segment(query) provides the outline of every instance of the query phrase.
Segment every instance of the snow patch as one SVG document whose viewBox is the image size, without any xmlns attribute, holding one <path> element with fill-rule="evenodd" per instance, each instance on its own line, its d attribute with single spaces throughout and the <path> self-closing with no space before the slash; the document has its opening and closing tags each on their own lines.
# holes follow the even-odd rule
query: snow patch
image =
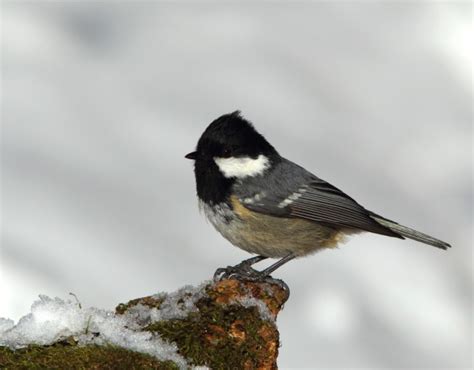
<svg viewBox="0 0 474 370">
<path fill-rule="evenodd" d="M 157 299 L 164 298 L 164 300 L 158 309 L 155 308 L 150 310 L 152 322 L 181 318 L 185 318 L 190 312 L 197 312 L 198 310 L 195 305 L 197 301 L 206 296 L 205 287 L 211 283 L 207 281 L 196 287 L 192 286 L 185 286 L 175 292 L 167 294 L 167 293 L 155 295 L 154 298 Z"/>
<path fill-rule="evenodd" d="M 134 351 L 151 355 L 161 360 L 171 360 L 181 368 L 189 368 L 185 359 L 177 353 L 177 345 L 167 343 L 154 333 L 134 331 L 139 326 L 132 315 L 118 315 L 113 312 L 94 308 L 81 308 L 76 302 L 43 296 L 31 306 L 31 312 L 20 319 L 15 326 L 12 320 L 0 319 L 0 346 L 6 346 L 13 349 L 25 347 L 31 344 L 46 345 L 51 344 L 71 336 L 78 340 L 80 345 L 95 344 L 110 344 Z"/>
<path fill-rule="evenodd" d="M 260 316 L 263 320 L 273 322 L 275 321 L 275 317 L 271 312 L 265 303 L 261 300 L 249 295 L 241 297 L 240 297 L 234 300 L 233 302 L 238 303 L 243 306 L 247 308 L 250 307 L 255 307 L 258 309 Z"/>
<path fill-rule="evenodd" d="M 187 317 L 189 313 L 198 311 L 198 309 L 195 305 L 197 301 L 206 296 L 205 287 L 211 283 L 210 281 L 206 281 L 197 287 L 191 286 L 186 286 L 173 293 L 160 293 L 152 296 L 155 300 L 162 301 L 158 308 L 153 308 L 140 304 L 134 306 L 127 309 L 126 315 L 133 319 L 133 322 L 143 327 L 152 323 L 165 320 L 178 319 Z"/>
<path fill-rule="evenodd" d="M 14 321 L 10 319 L 0 318 L 0 334 L 6 331 L 7 330 L 11 329 L 14 325 Z"/>
</svg>

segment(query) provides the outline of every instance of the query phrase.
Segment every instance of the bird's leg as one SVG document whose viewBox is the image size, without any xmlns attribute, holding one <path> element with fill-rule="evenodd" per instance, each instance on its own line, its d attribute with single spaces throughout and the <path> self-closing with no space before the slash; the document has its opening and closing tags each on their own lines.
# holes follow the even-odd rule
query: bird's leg
<svg viewBox="0 0 474 370">
<path fill-rule="evenodd" d="M 214 280 L 216 281 L 228 278 L 232 276 L 249 276 L 254 274 L 259 273 L 250 266 L 261 261 L 269 257 L 261 256 L 260 255 L 245 260 L 238 264 L 234 266 L 229 266 L 225 268 L 218 268 L 214 274 Z"/>
<path fill-rule="evenodd" d="M 270 276 L 271 273 L 284 264 L 288 262 L 296 257 L 292 252 L 286 256 L 282 258 L 259 273 L 259 275 L 256 281 L 260 281 L 278 285 L 280 287 L 285 291 L 287 296 L 286 300 L 288 299 L 290 294 L 290 290 L 287 284 L 283 280 L 279 279 L 275 279 Z"/>
<path fill-rule="evenodd" d="M 268 257 L 263 256 L 259 255 L 245 260 L 243 261 L 239 264 L 236 266 L 243 265 L 247 265 L 251 266 L 252 265 L 268 258 Z"/>
<path fill-rule="evenodd" d="M 263 276 L 261 277 L 270 277 L 270 274 L 278 268 L 284 264 L 288 262 L 296 257 L 293 253 L 291 253 L 286 256 L 282 258 L 275 263 L 271 265 L 259 273 Z"/>
</svg>

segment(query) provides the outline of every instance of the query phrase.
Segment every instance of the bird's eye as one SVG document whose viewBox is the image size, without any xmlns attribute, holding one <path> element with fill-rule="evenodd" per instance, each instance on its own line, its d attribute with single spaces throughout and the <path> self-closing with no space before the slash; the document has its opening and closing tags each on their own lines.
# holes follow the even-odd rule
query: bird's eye
<svg viewBox="0 0 474 370">
<path fill-rule="evenodd" d="M 222 156 L 225 157 L 230 157 L 232 153 L 231 149 L 229 148 L 225 148 L 222 153 Z"/>
</svg>

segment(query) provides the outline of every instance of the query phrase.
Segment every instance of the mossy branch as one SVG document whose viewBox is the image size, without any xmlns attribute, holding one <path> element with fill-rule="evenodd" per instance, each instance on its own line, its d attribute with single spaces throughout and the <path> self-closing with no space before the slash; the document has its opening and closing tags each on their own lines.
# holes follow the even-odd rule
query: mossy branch
<svg viewBox="0 0 474 370">
<path fill-rule="evenodd" d="M 175 343 L 178 352 L 190 366 L 206 366 L 212 369 L 276 369 L 279 344 L 279 334 L 274 321 L 287 298 L 286 292 L 278 286 L 265 283 L 243 282 L 231 279 L 209 284 L 204 288 L 205 293 L 195 300 L 194 309 L 189 311 L 184 317 L 155 320 L 139 314 L 143 307 L 160 310 L 166 295 L 149 296 L 132 300 L 116 307 L 116 315 L 126 315 L 136 317 L 138 330 L 158 335 L 165 341 Z M 123 348 L 109 345 L 80 345 L 75 337 L 70 337 L 47 346 L 31 345 L 25 348 L 14 350 L 0 346 L 0 368 L 16 369 L 33 368 L 64 369 L 64 368 L 97 369 L 128 368 L 133 369 L 175 369 L 180 367 L 170 361 L 161 361 L 155 357 Z M 183 300 L 177 300 L 176 305 L 183 304 Z"/>
</svg>

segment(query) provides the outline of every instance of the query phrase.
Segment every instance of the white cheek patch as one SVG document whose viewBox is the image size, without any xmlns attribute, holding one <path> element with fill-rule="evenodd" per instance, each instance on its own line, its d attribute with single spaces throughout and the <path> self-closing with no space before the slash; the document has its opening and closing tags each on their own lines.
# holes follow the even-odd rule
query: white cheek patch
<svg viewBox="0 0 474 370">
<path fill-rule="evenodd" d="M 227 178 L 231 178 L 234 177 L 240 179 L 247 177 L 251 177 L 263 174 L 264 171 L 270 167 L 270 162 L 268 158 L 264 155 L 260 155 L 256 158 L 244 157 L 230 157 L 228 158 L 214 157 L 214 160 L 222 174 Z"/>
</svg>

